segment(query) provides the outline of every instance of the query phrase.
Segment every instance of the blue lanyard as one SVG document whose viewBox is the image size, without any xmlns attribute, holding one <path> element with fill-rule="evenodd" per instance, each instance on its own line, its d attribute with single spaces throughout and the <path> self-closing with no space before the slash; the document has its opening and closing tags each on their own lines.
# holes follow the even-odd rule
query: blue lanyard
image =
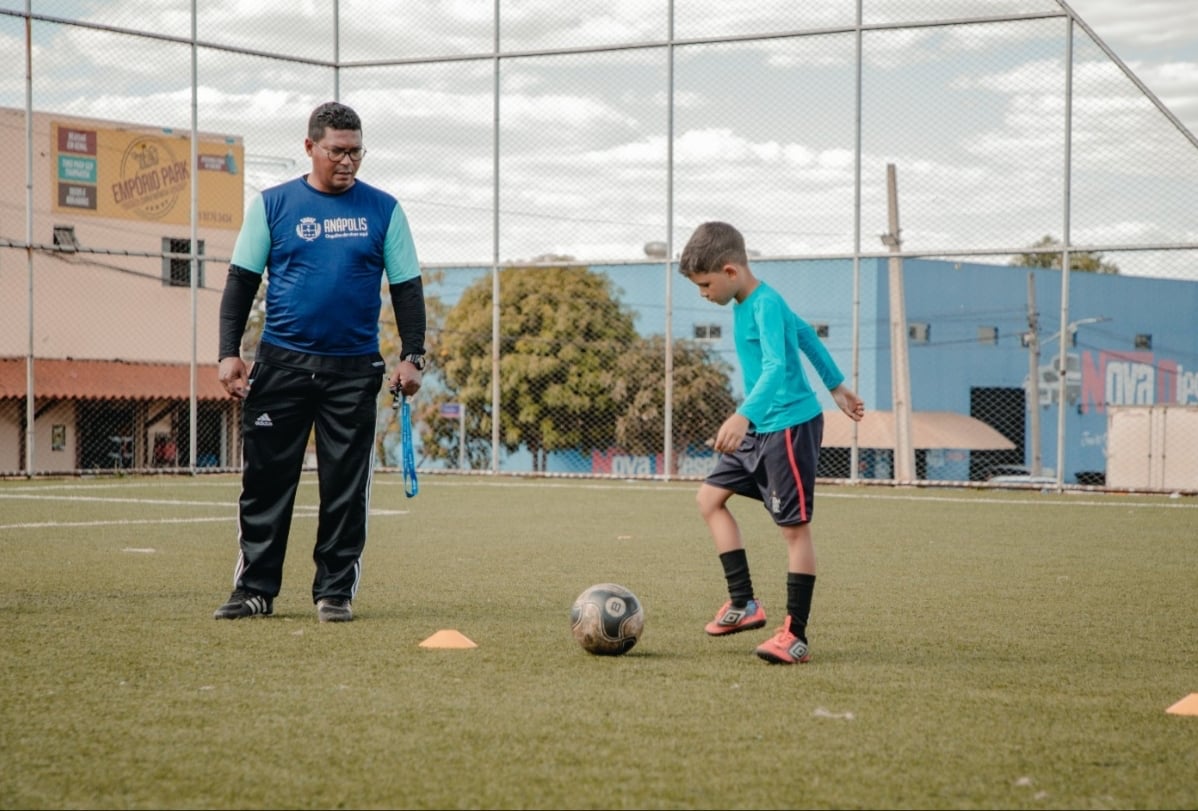
<svg viewBox="0 0 1198 811">
<path fill-rule="evenodd" d="M 416 496 L 419 491 L 412 436 L 411 413 L 409 401 L 405 395 L 400 395 L 400 409 L 402 456 L 402 469 L 405 495 L 409 498 Z"/>
</svg>

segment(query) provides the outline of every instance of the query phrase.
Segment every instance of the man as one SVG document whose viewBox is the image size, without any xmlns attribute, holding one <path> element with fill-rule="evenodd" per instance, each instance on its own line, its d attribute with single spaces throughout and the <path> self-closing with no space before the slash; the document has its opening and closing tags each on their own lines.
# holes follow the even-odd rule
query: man
<svg viewBox="0 0 1198 811">
<path fill-rule="evenodd" d="M 419 390 L 422 380 L 426 318 L 420 270 L 406 216 L 395 197 L 356 179 L 364 154 L 360 116 L 343 104 L 328 101 L 311 112 L 304 147 L 311 160 L 311 173 L 268 189 L 252 200 L 236 242 L 220 306 L 220 382 L 231 395 L 243 400 L 243 471 L 239 510 L 239 552 L 232 595 L 213 615 L 218 620 L 270 615 L 279 592 L 295 497 L 310 433 L 315 430 L 320 499 L 312 593 L 320 622 L 351 621 L 367 531 L 368 500 L 373 468 L 377 398 L 386 370 L 378 342 L 381 280 L 385 274 L 402 344 L 402 354 L 390 377 L 390 385 L 410 396 Z M 268 274 L 265 328 L 250 372 L 240 357 L 241 338 L 263 273 Z"/>
</svg>

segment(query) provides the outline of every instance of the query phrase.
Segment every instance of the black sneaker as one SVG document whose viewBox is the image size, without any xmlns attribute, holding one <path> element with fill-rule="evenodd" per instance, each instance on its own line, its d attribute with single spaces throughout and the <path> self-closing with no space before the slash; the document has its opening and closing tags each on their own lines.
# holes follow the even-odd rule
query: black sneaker
<svg viewBox="0 0 1198 811">
<path fill-rule="evenodd" d="M 343 622 L 352 621 L 353 615 L 350 600 L 343 598 L 322 598 L 317 603 L 317 617 L 320 622 Z"/>
<path fill-rule="evenodd" d="M 214 613 L 214 619 L 236 619 L 255 616 L 270 616 L 273 611 L 273 598 L 243 589 L 236 589 L 232 593 L 228 601 L 217 609 Z"/>
</svg>

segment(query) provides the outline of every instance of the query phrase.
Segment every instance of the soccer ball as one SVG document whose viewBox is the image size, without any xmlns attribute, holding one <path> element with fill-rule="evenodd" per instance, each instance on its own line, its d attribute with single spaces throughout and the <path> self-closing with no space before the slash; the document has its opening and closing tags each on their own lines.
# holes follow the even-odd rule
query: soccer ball
<svg viewBox="0 0 1198 811">
<path fill-rule="evenodd" d="M 628 588 L 612 583 L 601 583 L 589 587 L 578 596 L 571 609 L 571 625 L 573 636 L 583 649 L 593 654 L 614 656 L 624 654 L 635 645 L 641 636 L 644 625 L 644 611 L 639 599 Z"/>
</svg>

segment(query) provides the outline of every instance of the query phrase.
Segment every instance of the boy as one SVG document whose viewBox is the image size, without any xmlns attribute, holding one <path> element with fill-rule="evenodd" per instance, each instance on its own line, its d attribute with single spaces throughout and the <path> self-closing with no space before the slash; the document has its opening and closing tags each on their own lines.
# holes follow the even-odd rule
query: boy
<svg viewBox="0 0 1198 811">
<path fill-rule="evenodd" d="M 720 305 L 734 301 L 734 337 L 746 394 L 743 404 L 720 426 L 713 447 L 721 456 L 697 493 L 697 504 L 712 536 L 723 568 L 730 598 L 706 627 L 708 635 L 723 636 L 765 626 L 765 611 L 755 596 L 739 527 L 726 505 L 734 493 L 762 501 L 781 531 L 788 548 L 787 615 L 776 635 L 756 648 L 756 654 L 767 662 L 782 664 L 806 663 L 810 658 L 806 629 L 815 582 L 816 564 L 811 527 L 814 489 L 823 425 L 822 407 L 802 368 L 800 353 L 807 356 L 840 409 L 856 422 L 864 418 L 864 402 L 844 384 L 844 377 L 810 325 L 793 312 L 778 292 L 755 277 L 749 266 L 743 237 L 735 227 L 721 222 L 707 222 L 698 227 L 682 252 L 679 271 L 698 286 L 701 297 Z"/>
</svg>

